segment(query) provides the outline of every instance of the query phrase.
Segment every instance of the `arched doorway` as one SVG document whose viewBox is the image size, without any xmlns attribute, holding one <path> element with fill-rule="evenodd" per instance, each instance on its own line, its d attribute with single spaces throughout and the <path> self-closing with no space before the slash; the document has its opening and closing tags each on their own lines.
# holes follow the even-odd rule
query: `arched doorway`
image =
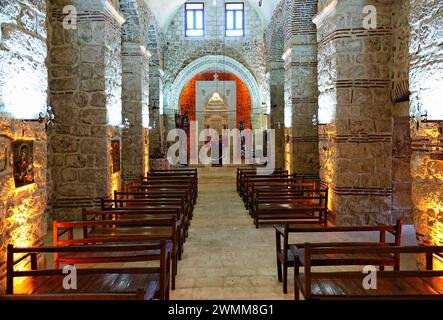
<svg viewBox="0 0 443 320">
<path fill-rule="evenodd" d="M 181 92 L 179 100 L 179 114 L 188 116 L 189 121 L 197 121 L 199 132 L 205 129 L 214 129 L 218 134 L 220 141 L 223 133 L 223 129 L 251 129 L 252 125 L 251 117 L 252 115 L 252 104 L 251 95 L 247 86 L 239 77 L 232 73 L 224 72 L 209 71 L 197 74 L 191 79 Z M 199 146 L 202 146 L 206 141 L 202 141 Z M 190 150 L 189 148 L 190 144 L 188 141 L 188 154 Z M 188 134 L 188 140 L 191 135 Z"/>
</svg>

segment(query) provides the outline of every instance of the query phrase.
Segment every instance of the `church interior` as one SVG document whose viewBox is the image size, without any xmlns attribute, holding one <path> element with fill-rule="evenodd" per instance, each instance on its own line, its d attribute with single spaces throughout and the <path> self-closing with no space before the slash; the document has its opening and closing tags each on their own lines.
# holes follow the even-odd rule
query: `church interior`
<svg viewBox="0 0 443 320">
<path fill-rule="evenodd" d="M 0 300 L 202 300 L 443 299 L 443 106 L 440 100 L 443 89 L 443 1 L 433 0 L 0 0 Z"/>
</svg>

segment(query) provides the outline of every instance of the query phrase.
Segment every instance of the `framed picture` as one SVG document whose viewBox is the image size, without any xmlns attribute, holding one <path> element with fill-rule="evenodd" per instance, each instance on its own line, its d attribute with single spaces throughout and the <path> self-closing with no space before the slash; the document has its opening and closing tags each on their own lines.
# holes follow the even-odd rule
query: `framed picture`
<svg viewBox="0 0 443 320">
<path fill-rule="evenodd" d="M 13 142 L 12 148 L 13 150 L 14 174 L 14 178 L 15 186 L 17 188 L 28 185 L 34 183 L 34 167 L 33 160 L 34 162 L 33 145 L 33 141 L 18 140 Z"/>
<path fill-rule="evenodd" d="M 120 149 L 120 141 L 118 140 L 114 140 L 116 141 L 111 141 L 112 153 L 111 155 L 112 159 L 112 172 L 115 173 L 120 172 L 121 168 Z"/>
</svg>

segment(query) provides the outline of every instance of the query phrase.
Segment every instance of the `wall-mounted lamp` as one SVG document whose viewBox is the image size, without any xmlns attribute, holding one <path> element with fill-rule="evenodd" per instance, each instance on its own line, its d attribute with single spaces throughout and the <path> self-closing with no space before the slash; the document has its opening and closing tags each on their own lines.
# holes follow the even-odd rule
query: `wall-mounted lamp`
<svg viewBox="0 0 443 320">
<path fill-rule="evenodd" d="M 26 122 L 36 122 L 43 123 L 45 124 L 46 132 L 48 129 L 48 125 L 55 125 L 56 121 L 56 117 L 54 112 L 53 111 L 52 107 L 48 105 L 47 108 L 46 112 L 41 112 L 39 113 L 39 117 L 36 119 L 24 119 L 21 121 Z"/>
<path fill-rule="evenodd" d="M 419 130 L 420 124 L 423 123 L 427 122 L 427 116 L 428 118 L 427 112 L 424 114 L 416 113 L 415 115 L 410 118 L 414 121 L 415 121 L 416 125 L 416 129 Z"/>
<path fill-rule="evenodd" d="M 131 123 L 130 123 L 128 118 L 125 118 L 123 122 L 122 123 L 122 124 L 116 126 L 116 128 L 121 129 L 129 129 L 131 125 Z"/>
<path fill-rule="evenodd" d="M 315 127 L 316 126 L 319 124 L 318 119 L 318 117 L 315 113 L 312 118 L 312 123 Z"/>
</svg>

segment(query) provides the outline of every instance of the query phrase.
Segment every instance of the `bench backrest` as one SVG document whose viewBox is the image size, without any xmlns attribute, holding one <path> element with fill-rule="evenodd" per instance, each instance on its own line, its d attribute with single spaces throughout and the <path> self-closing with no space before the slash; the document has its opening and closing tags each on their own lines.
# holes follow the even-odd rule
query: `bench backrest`
<svg viewBox="0 0 443 320">
<path fill-rule="evenodd" d="M 327 278 L 329 276 L 326 273 L 322 272 L 317 273 L 312 271 L 311 261 L 315 255 L 323 255 L 346 254 L 353 255 L 376 254 L 389 254 L 397 256 L 404 254 L 425 254 L 427 258 L 425 259 L 432 262 L 432 256 L 435 254 L 443 254 L 443 246 L 431 246 L 427 247 L 423 246 L 361 246 L 339 247 L 319 247 L 321 248 L 312 247 L 310 243 L 304 243 L 304 282 L 306 298 L 310 298 L 312 294 L 311 281 L 317 277 Z M 432 271 L 433 269 L 432 263 L 428 263 L 425 271 L 402 271 L 398 270 L 390 271 L 383 271 L 382 273 L 384 277 L 398 278 L 415 277 L 443 277 L 443 271 Z M 330 277 L 332 280 L 341 274 L 345 279 L 348 272 L 333 272 Z"/>
<path fill-rule="evenodd" d="M 166 279 L 169 259 L 167 252 L 167 242 L 161 239 L 158 244 L 108 245 L 55 246 L 20 248 L 15 247 L 10 243 L 7 248 L 7 276 L 6 293 L 10 295 L 14 294 L 14 278 L 21 277 L 36 277 L 41 276 L 60 275 L 64 273 L 62 269 L 40 269 L 37 262 L 37 255 L 42 254 L 70 254 L 87 253 L 101 257 L 105 253 L 114 253 L 118 252 L 122 253 L 120 257 L 121 261 L 133 261 L 133 255 L 125 255 L 125 253 L 132 252 L 137 252 L 141 262 L 146 252 L 154 249 L 160 251 L 160 255 L 155 259 L 149 258 L 152 260 L 158 260 L 159 265 L 155 267 L 146 267 L 96 268 L 96 265 L 92 268 L 85 268 L 77 269 L 77 275 L 88 274 L 107 274 L 111 273 L 126 274 L 141 274 L 158 273 L 160 276 L 160 283 L 161 291 L 168 280 Z M 29 258 L 31 261 L 31 270 L 16 270 L 15 266 Z M 110 263 L 103 259 L 98 258 L 93 264 Z M 16 259 L 16 255 L 20 255 L 20 257 Z"/>
</svg>

